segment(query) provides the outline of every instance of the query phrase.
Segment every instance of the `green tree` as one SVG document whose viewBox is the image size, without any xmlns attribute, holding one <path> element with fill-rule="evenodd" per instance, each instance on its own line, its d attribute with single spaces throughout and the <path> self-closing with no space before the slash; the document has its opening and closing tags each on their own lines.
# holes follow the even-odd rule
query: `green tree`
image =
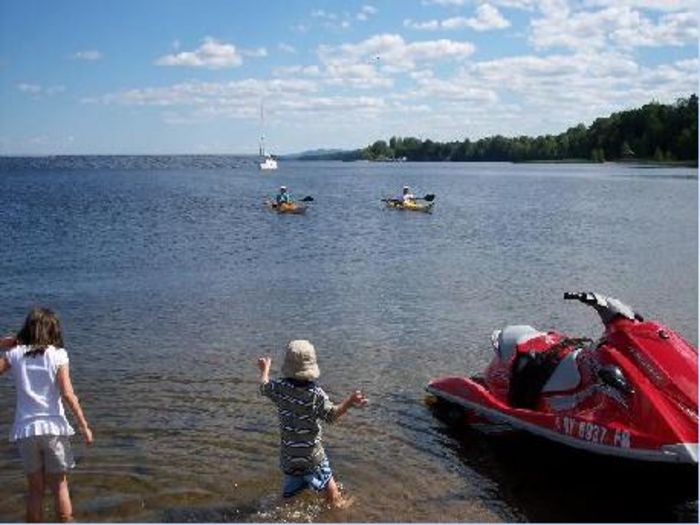
<svg viewBox="0 0 700 525">
<path fill-rule="evenodd" d="M 653 101 L 639 108 L 618 112 L 597 119 L 588 127 L 581 123 L 557 135 L 506 137 L 499 135 L 482 138 L 474 142 L 466 138 L 460 142 L 455 141 L 443 143 L 411 137 L 390 137 L 388 144 L 382 139 L 348 157 L 381 160 L 402 157 L 415 161 L 509 161 L 552 160 L 570 158 L 589 159 L 598 162 L 623 158 L 652 159 L 698 161 L 698 97 L 694 94 L 687 98 L 679 98 L 674 104 L 668 105 Z"/>
</svg>

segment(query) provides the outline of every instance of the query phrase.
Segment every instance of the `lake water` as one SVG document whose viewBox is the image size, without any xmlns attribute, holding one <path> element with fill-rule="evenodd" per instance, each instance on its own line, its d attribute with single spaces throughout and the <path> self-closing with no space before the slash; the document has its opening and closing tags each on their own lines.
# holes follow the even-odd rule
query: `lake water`
<svg viewBox="0 0 700 525">
<path fill-rule="evenodd" d="M 561 300 L 564 290 L 594 290 L 620 298 L 647 317 L 664 321 L 696 346 L 698 339 L 698 185 L 696 169 L 651 169 L 634 165 L 309 163 L 282 161 L 276 173 L 260 174 L 252 160 L 227 157 L 0 159 L 0 298 L 0 331 L 18 330 L 30 306 L 39 303 L 53 307 L 61 315 L 75 387 L 95 432 L 95 445 L 89 450 L 74 440 L 79 465 L 70 480 L 77 519 L 87 521 L 697 521 L 697 481 L 660 489 L 657 472 L 580 457 L 525 437 L 498 439 L 451 426 L 433 414 L 424 401 L 424 385 L 438 375 L 480 371 L 491 357 L 490 332 L 510 322 L 594 337 L 602 331 L 594 311 Z M 275 372 L 287 340 L 308 337 L 316 346 L 322 374 L 320 384 L 338 401 L 353 389 L 362 387 L 372 404 L 352 413 L 325 433 L 326 448 L 338 480 L 357 500 L 348 511 L 327 511 L 312 494 L 288 503 L 279 500 L 278 438 L 275 408 L 257 395 L 257 356 L 271 354 Z M 23 520 L 25 483 L 14 445 L 0 441 L 0 521 Z M 378 199 L 398 192 L 407 183 L 418 194 L 437 194 L 433 215 L 385 210 Z M 298 197 L 316 198 L 306 216 L 284 216 L 269 212 L 260 203 L 283 182 Z M 15 404 L 10 379 L 0 379 L 0 434 L 8 433 Z"/>
</svg>

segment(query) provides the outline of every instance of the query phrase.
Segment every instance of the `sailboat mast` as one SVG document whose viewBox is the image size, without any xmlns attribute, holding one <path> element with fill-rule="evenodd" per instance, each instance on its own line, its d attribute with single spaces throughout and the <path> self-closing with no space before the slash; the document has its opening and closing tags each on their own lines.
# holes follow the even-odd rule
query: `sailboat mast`
<svg viewBox="0 0 700 525">
<path fill-rule="evenodd" d="M 278 168 L 276 160 L 270 154 L 266 153 L 265 148 L 264 119 L 264 102 L 261 98 L 260 109 L 260 122 L 261 126 L 260 137 L 260 157 L 259 168 L 262 170 L 275 170 Z"/>
<path fill-rule="evenodd" d="M 260 109 L 260 138 L 259 153 L 260 157 L 265 157 L 264 131 L 264 114 L 263 103 L 261 100 Z"/>
</svg>

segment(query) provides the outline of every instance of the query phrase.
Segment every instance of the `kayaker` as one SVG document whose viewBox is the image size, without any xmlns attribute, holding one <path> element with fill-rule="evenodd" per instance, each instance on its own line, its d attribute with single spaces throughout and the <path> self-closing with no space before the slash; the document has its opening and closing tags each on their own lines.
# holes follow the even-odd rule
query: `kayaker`
<svg viewBox="0 0 700 525">
<path fill-rule="evenodd" d="M 405 186 L 404 186 L 402 190 L 402 194 L 399 200 L 400 200 L 404 203 L 415 200 L 415 196 L 411 193 L 410 188 L 411 187 Z"/>
<path fill-rule="evenodd" d="M 293 204 L 293 199 L 291 195 L 288 191 L 286 186 L 280 186 L 279 192 L 276 196 L 276 203 L 278 206 L 282 204 Z"/>
</svg>

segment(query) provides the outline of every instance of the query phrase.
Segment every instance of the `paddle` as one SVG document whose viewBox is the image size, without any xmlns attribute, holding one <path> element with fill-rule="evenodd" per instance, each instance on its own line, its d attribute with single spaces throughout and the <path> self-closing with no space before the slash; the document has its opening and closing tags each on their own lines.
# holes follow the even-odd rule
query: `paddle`
<svg viewBox="0 0 700 525">
<path fill-rule="evenodd" d="M 313 196 L 308 195 L 296 202 L 313 202 L 314 200 Z M 277 207 L 277 203 L 274 199 L 270 198 L 269 197 L 267 202 L 268 202 L 271 207 L 275 208 Z"/>
<path fill-rule="evenodd" d="M 435 198 L 435 194 L 427 194 L 423 197 L 414 197 L 414 200 L 424 200 L 428 202 L 432 202 Z M 392 198 L 383 198 L 382 197 L 381 202 L 391 202 L 398 203 L 403 202 L 402 199 Z"/>
</svg>

